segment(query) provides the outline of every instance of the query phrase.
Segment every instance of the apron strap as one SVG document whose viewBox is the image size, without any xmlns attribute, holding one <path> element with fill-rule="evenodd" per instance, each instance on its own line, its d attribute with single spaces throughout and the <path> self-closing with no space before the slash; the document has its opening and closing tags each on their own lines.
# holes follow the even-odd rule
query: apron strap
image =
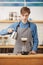
<svg viewBox="0 0 43 65">
<path fill-rule="evenodd" d="M 16 33 L 17 31 L 17 30 L 20 24 L 20 21 L 16 28 Z"/>
<path fill-rule="evenodd" d="M 16 29 L 16 33 L 19 26 L 21 21 L 20 21 Z M 27 21 L 29 25 L 30 28 L 30 23 L 31 22 Z"/>
<path fill-rule="evenodd" d="M 31 22 L 27 21 L 29 25 L 30 28 L 30 23 Z"/>
</svg>

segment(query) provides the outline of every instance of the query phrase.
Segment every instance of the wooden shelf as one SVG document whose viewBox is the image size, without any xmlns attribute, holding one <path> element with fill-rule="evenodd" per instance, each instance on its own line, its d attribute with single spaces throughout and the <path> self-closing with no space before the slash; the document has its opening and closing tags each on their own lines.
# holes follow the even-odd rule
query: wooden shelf
<svg viewBox="0 0 43 65">
<path fill-rule="evenodd" d="M 38 48 L 43 48 L 43 46 L 38 46 Z"/>
<path fill-rule="evenodd" d="M 38 23 L 43 23 L 43 20 L 32 20 L 29 22 Z"/>
<path fill-rule="evenodd" d="M 17 20 L 0 20 L 0 23 L 10 23 L 17 22 Z M 43 20 L 29 20 L 30 22 L 37 23 L 43 23 Z"/>
<path fill-rule="evenodd" d="M 14 48 L 14 45 L 0 45 L 0 48 Z M 38 48 L 43 48 L 43 46 L 38 46 Z"/>
<path fill-rule="evenodd" d="M 15 20 L 0 20 L 0 23 L 10 23 L 17 22 Z"/>
<path fill-rule="evenodd" d="M 0 45 L 0 48 L 14 48 L 14 45 Z"/>
</svg>

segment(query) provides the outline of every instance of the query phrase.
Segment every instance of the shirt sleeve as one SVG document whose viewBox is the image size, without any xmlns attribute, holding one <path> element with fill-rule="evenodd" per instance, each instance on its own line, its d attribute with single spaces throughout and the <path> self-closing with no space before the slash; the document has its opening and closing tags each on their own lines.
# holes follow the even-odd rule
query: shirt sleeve
<svg viewBox="0 0 43 65">
<path fill-rule="evenodd" d="M 8 29 L 10 28 L 14 30 L 15 32 L 19 23 L 17 22 L 16 22 L 12 24 L 8 27 L 7 28 L 0 31 L 0 35 L 3 35 L 8 34 Z"/>
<path fill-rule="evenodd" d="M 35 24 L 34 27 L 32 34 L 33 40 L 33 46 L 32 50 L 37 51 L 38 43 L 38 37 L 37 30 L 37 26 Z"/>
</svg>

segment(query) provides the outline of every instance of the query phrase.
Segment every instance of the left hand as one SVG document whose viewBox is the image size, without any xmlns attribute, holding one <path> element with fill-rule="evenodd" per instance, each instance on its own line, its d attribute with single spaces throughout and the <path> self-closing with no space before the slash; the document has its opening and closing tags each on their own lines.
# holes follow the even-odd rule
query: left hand
<svg viewBox="0 0 43 65">
<path fill-rule="evenodd" d="M 14 30 L 10 28 L 6 31 L 8 31 L 8 33 L 12 33 L 13 31 Z"/>
<path fill-rule="evenodd" d="M 36 51 L 33 51 L 33 50 L 28 53 L 30 54 L 36 54 Z"/>
</svg>

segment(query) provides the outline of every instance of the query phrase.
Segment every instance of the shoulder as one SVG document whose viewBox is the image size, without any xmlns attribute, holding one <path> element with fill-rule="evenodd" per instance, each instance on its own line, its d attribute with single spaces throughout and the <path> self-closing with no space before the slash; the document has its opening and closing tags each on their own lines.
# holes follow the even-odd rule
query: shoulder
<svg viewBox="0 0 43 65">
<path fill-rule="evenodd" d="M 15 22 L 12 24 L 19 24 L 19 22 Z"/>
<path fill-rule="evenodd" d="M 12 23 L 13 26 L 15 26 L 19 25 L 19 22 L 16 22 Z"/>
<path fill-rule="evenodd" d="M 38 26 L 34 23 L 32 22 L 28 22 L 30 23 L 30 27 L 36 28 Z"/>
<path fill-rule="evenodd" d="M 28 23 L 30 23 L 30 27 L 31 31 L 37 31 L 37 25 L 35 23 L 31 22 Z"/>
</svg>

